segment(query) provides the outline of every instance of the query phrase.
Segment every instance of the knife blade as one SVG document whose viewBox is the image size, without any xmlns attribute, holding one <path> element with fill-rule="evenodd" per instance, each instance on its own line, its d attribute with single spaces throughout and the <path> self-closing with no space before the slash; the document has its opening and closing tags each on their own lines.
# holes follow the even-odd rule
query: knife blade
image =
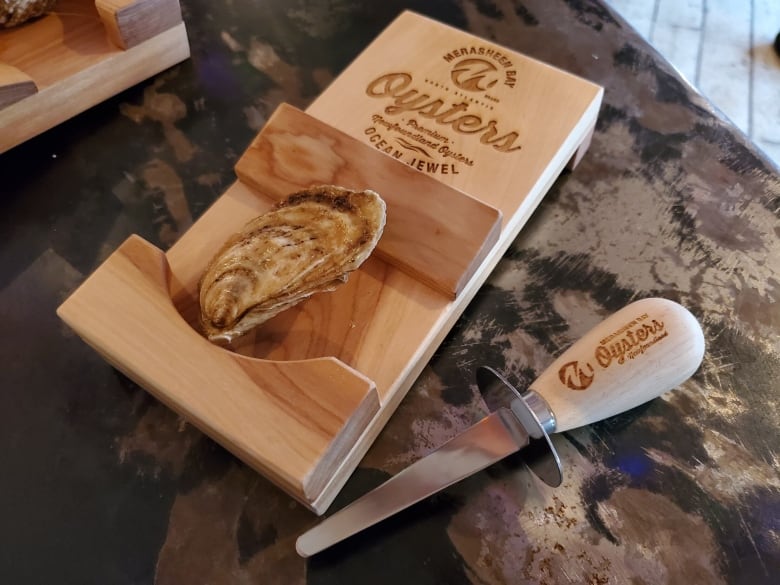
<svg viewBox="0 0 780 585">
<path fill-rule="evenodd" d="M 431 453 L 409 466 L 367 495 L 357 500 L 298 538 L 296 548 L 300 555 L 306 557 L 316 553 L 392 515 L 518 451 L 528 444 L 529 436 L 509 409 L 501 408 L 484 418 Z"/>
<path fill-rule="evenodd" d="M 317 553 L 522 449 L 524 455 L 533 447 L 534 454 L 542 447 L 543 457 L 529 461 L 529 467 L 554 488 L 562 482 L 560 461 L 548 434 L 587 425 L 642 404 L 679 385 L 698 369 L 704 354 L 704 335 L 698 322 L 685 308 L 667 299 L 651 298 L 632 303 L 597 325 L 552 363 L 530 386 L 527 392 L 521 393 L 492 368 L 480 367 L 477 373 L 477 382 L 486 404 L 493 412 L 446 443 L 299 537 L 296 543 L 297 552 L 305 558 Z"/>
</svg>

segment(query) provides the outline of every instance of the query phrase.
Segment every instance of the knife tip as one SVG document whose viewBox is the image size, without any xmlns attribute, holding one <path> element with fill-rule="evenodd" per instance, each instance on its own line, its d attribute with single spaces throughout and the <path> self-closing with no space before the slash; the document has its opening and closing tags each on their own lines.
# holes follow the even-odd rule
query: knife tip
<svg viewBox="0 0 780 585">
<path fill-rule="evenodd" d="M 295 545 L 296 551 L 300 557 L 304 558 L 308 558 L 317 552 L 316 550 L 312 550 L 306 546 L 306 537 L 307 533 L 305 533 L 297 538 Z"/>
</svg>

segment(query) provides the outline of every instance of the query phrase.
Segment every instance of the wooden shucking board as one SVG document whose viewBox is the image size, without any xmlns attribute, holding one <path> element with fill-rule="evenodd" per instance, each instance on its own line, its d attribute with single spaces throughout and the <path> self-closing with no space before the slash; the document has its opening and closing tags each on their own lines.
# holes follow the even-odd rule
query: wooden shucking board
<svg viewBox="0 0 780 585">
<path fill-rule="evenodd" d="M 63 122 L 108 98 L 188 58 L 190 53 L 186 30 L 178 0 L 58 0 L 52 13 L 9 29 L 0 29 L 0 154 Z"/>
<path fill-rule="evenodd" d="M 304 113 L 282 104 L 236 164 L 237 180 L 166 254 L 133 235 L 57 309 L 61 318 L 112 364 L 318 515 L 326 510 L 439 345 L 560 172 L 586 150 L 603 91 L 591 83 L 411 13 L 403 13 Z M 212 255 L 231 234 L 286 195 L 317 183 L 377 191 L 387 202 L 387 227 L 374 253 L 336 292 L 319 294 L 270 320 L 228 349 L 211 345 L 199 332 L 197 283 Z"/>
</svg>

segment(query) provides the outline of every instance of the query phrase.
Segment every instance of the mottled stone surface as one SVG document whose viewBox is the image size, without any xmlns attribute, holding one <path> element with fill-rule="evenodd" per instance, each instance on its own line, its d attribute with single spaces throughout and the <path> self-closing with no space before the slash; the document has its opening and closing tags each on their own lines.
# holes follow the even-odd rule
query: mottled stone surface
<svg viewBox="0 0 780 585">
<path fill-rule="evenodd" d="M 193 59 L 0 156 L 0 316 L 5 333 L 0 340 L 0 577 L 2 583 L 223 584 L 268 583 L 515 583 L 664 584 L 775 583 L 780 570 L 780 476 L 778 463 L 780 375 L 780 182 L 776 169 L 623 23 L 600 4 L 575 0 L 433 0 L 417 2 L 186 0 L 182 2 L 192 46 Z M 527 226 L 436 354 L 339 497 L 335 510 L 484 415 L 473 380 L 475 365 L 491 364 L 522 385 L 598 320 L 633 299 L 659 294 L 685 304 L 703 322 L 708 348 L 702 369 L 678 390 L 628 414 L 553 438 L 565 464 L 565 484 L 554 490 L 535 481 L 515 459 L 503 462 L 308 562 L 294 554 L 295 537 L 315 521 L 315 517 L 111 368 L 58 320 L 53 310 L 128 234 L 137 233 L 163 248 L 170 246 L 232 181 L 232 165 L 280 101 L 306 106 L 402 8 L 410 8 L 601 83 L 607 91 L 592 147 L 576 172 L 561 176 Z"/>
</svg>

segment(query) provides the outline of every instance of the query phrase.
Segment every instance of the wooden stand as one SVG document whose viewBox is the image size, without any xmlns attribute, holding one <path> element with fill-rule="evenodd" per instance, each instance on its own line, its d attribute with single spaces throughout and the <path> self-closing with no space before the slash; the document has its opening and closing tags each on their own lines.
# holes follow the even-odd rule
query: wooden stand
<svg viewBox="0 0 780 585">
<path fill-rule="evenodd" d="M 411 384 L 464 304 L 456 301 L 498 239 L 501 216 L 497 210 L 425 176 L 285 104 L 279 108 L 236 166 L 239 178 L 166 254 L 135 236 L 123 244 L 58 310 L 59 316 L 108 361 L 318 514 L 324 511 Z M 382 195 L 388 205 L 386 230 L 375 254 L 337 292 L 320 294 L 270 321 L 237 342 L 233 352 L 210 344 L 198 331 L 197 282 L 211 257 L 225 239 L 281 198 L 303 187 L 326 183 L 356 189 L 373 188 Z"/>
<path fill-rule="evenodd" d="M 236 164 L 237 180 L 165 255 L 134 236 L 109 258 L 59 309 L 57 314 L 106 359 L 316 513 L 326 510 L 432 355 L 566 164 L 580 159 L 588 145 L 602 95 L 600 87 L 406 12 L 310 107 L 310 116 L 283 104 Z M 378 191 L 387 203 L 387 227 L 374 254 L 336 292 L 320 294 L 283 313 L 236 342 L 232 352 L 209 344 L 198 332 L 197 282 L 214 253 L 228 237 L 284 196 L 315 183 Z M 468 60 L 470 52 L 488 57 L 488 64 Z M 411 86 L 414 78 L 429 88 L 426 94 Z M 444 59 L 456 49 L 467 58 Z M 401 70 L 382 70 L 386 62 Z M 495 88 L 499 80 L 514 87 Z"/>
<path fill-rule="evenodd" d="M 178 0 L 60 0 L 54 13 L 12 29 L 0 31 L 0 153 L 64 121 L 127 88 L 189 57 L 189 47 Z"/>
</svg>

